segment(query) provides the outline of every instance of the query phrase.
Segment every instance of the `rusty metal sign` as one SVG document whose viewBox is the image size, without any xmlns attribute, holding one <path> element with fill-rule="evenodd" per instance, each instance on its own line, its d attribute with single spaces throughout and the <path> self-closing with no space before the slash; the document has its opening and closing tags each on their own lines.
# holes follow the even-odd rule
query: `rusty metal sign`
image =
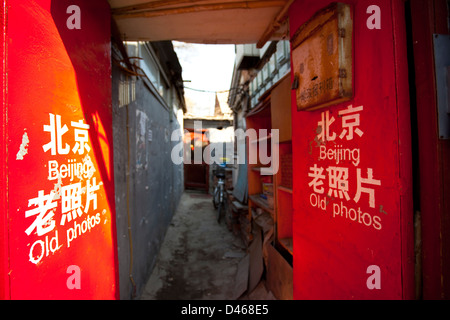
<svg viewBox="0 0 450 320">
<path fill-rule="evenodd" d="M 297 110 L 314 110 L 352 99 L 353 94 L 352 81 L 352 39 L 353 27 L 352 10 L 349 4 L 334 3 L 319 11 L 296 31 L 291 40 L 293 50 L 292 55 L 294 78 L 293 88 L 296 90 Z"/>
</svg>

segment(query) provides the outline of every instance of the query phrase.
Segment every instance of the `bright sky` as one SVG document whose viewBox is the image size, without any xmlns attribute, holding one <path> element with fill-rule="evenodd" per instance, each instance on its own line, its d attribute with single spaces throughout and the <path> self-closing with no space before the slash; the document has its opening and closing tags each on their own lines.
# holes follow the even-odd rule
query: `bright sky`
<svg viewBox="0 0 450 320">
<path fill-rule="evenodd" d="M 213 91 L 218 91 L 229 90 L 234 66 L 235 52 L 235 45 L 213 45 L 195 44 L 179 42 L 174 41 L 173 44 L 183 70 L 183 80 L 189 80 L 192 82 L 185 82 L 185 95 L 187 104 L 194 103 L 196 113 L 200 115 L 212 115 L 214 110 L 215 100 L 215 94 L 211 92 L 199 92 L 187 89 L 192 88 L 200 90 Z"/>
</svg>

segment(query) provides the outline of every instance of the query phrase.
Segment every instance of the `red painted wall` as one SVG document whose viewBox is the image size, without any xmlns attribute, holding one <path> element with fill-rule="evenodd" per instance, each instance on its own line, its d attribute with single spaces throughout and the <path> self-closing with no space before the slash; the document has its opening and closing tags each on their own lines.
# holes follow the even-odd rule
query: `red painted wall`
<svg viewBox="0 0 450 320">
<path fill-rule="evenodd" d="M 67 0 L 12 0 L 4 2 L 7 8 L 7 15 L 2 15 L 5 22 L 3 58 L 5 62 L 3 73 L 3 105 L 7 115 L 3 123 L 5 134 L 2 138 L 2 147 L 7 149 L 7 162 L 1 162 L 7 179 L 2 181 L 2 188 L 8 192 L 2 197 L 2 232 L 7 230 L 9 238 L 1 237 L 2 285 L 1 297 L 15 299 L 112 299 L 118 297 L 117 266 L 115 231 L 114 182 L 112 163 L 111 63 L 110 56 L 110 9 L 107 1 Z M 80 10 L 80 29 L 69 28 L 73 11 L 67 10 L 70 5 L 77 5 Z"/>
<path fill-rule="evenodd" d="M 293 187 L 294 215 L 293 227 L 294 243 L 294 299 L 398 299 L 414 297 L 412 199 L 409 98 L 407 77 L 406 42 L 403 1 L 378 0 L 374 1 L 345 1 L 353 6 L 353 50 L 354 98 L 348 102 L 314 111 L 297 111 L 294 90 L 292 94 L 293 165 L 294 183 Z M 317 11 L 332 1 L 298 0 L 290 7 L 289 16 L 291 35 Z M 381 29 L 367 29 L 366 22 L 371 14 L 365 12 L 370 5 L 378 5 L 381 10 Z M 374 274 L 368 267 L 373 265 L 378 266 L 380 288 L 368 289 L 367 279 Z M 328 111 L 330 139 L 320 137 L 320 130 L 327 128 L 321 122 Z M 339 152 L 346 153 L 346 159 L 335 160 Z M 345 112 L 350 105 L 357 109 L 349 113 Z M 347 125 L 357 119 L 360 125 Z M 354 155 L 349 161 L 348 150 Z M 353 138 L 348 134 L 353 130 Z"/>
</svg>

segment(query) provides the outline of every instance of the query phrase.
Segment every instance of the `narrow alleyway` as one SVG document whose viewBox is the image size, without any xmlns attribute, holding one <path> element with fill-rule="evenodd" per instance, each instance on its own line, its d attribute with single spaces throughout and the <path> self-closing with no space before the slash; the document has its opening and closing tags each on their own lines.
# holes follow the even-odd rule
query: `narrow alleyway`
<svg viewBox="0 0 450 320">
<path fill-rule="evenodd" d="M 169 299 L 173 300 L 186 299 L 220 299 L 229 300 L 238 299 L 240 294 L 235 288 L 238 265 L 245 255 L 245 249 L 241 239 L 228 230 L 223 219 L 220 225 L 216 219 L 216 212 L 213 207 L 211 195 L 190 191 L 186 191 L 183 195 L 176 213 L 167 232 L 165 239 L 162 245 L 156 265 L 140 299 Z"/>
</svg>

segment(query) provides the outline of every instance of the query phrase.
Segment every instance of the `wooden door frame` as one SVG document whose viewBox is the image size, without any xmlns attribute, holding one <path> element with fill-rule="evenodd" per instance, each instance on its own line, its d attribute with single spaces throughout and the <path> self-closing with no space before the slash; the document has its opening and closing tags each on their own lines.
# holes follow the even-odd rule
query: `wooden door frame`
<svg viewBox="0 0 450 320">
<path fill-rule="evenodd" d="M 415 95 L 417 115 L 418 169 L 418 177 L 419 181 L 418 192 L 420 199 L 422 268 L 421 273 L 422 277 L 421 282 L 422 290 L 420 298 L 427 299 L 448 299 L 450 295 L 450 201 L 449 197 L 450 175 L 450 140 L 439 140 L 438 135 L 436 84 L 434 66 L 433 34 L 449 34 L 447 0 L 410 0 L 412 41 L 414 60 L 414 70 L 409 71 L 414 73 L 415 83 L 415 88 L 411 88 L 411 93 Z"/>
</svg>

